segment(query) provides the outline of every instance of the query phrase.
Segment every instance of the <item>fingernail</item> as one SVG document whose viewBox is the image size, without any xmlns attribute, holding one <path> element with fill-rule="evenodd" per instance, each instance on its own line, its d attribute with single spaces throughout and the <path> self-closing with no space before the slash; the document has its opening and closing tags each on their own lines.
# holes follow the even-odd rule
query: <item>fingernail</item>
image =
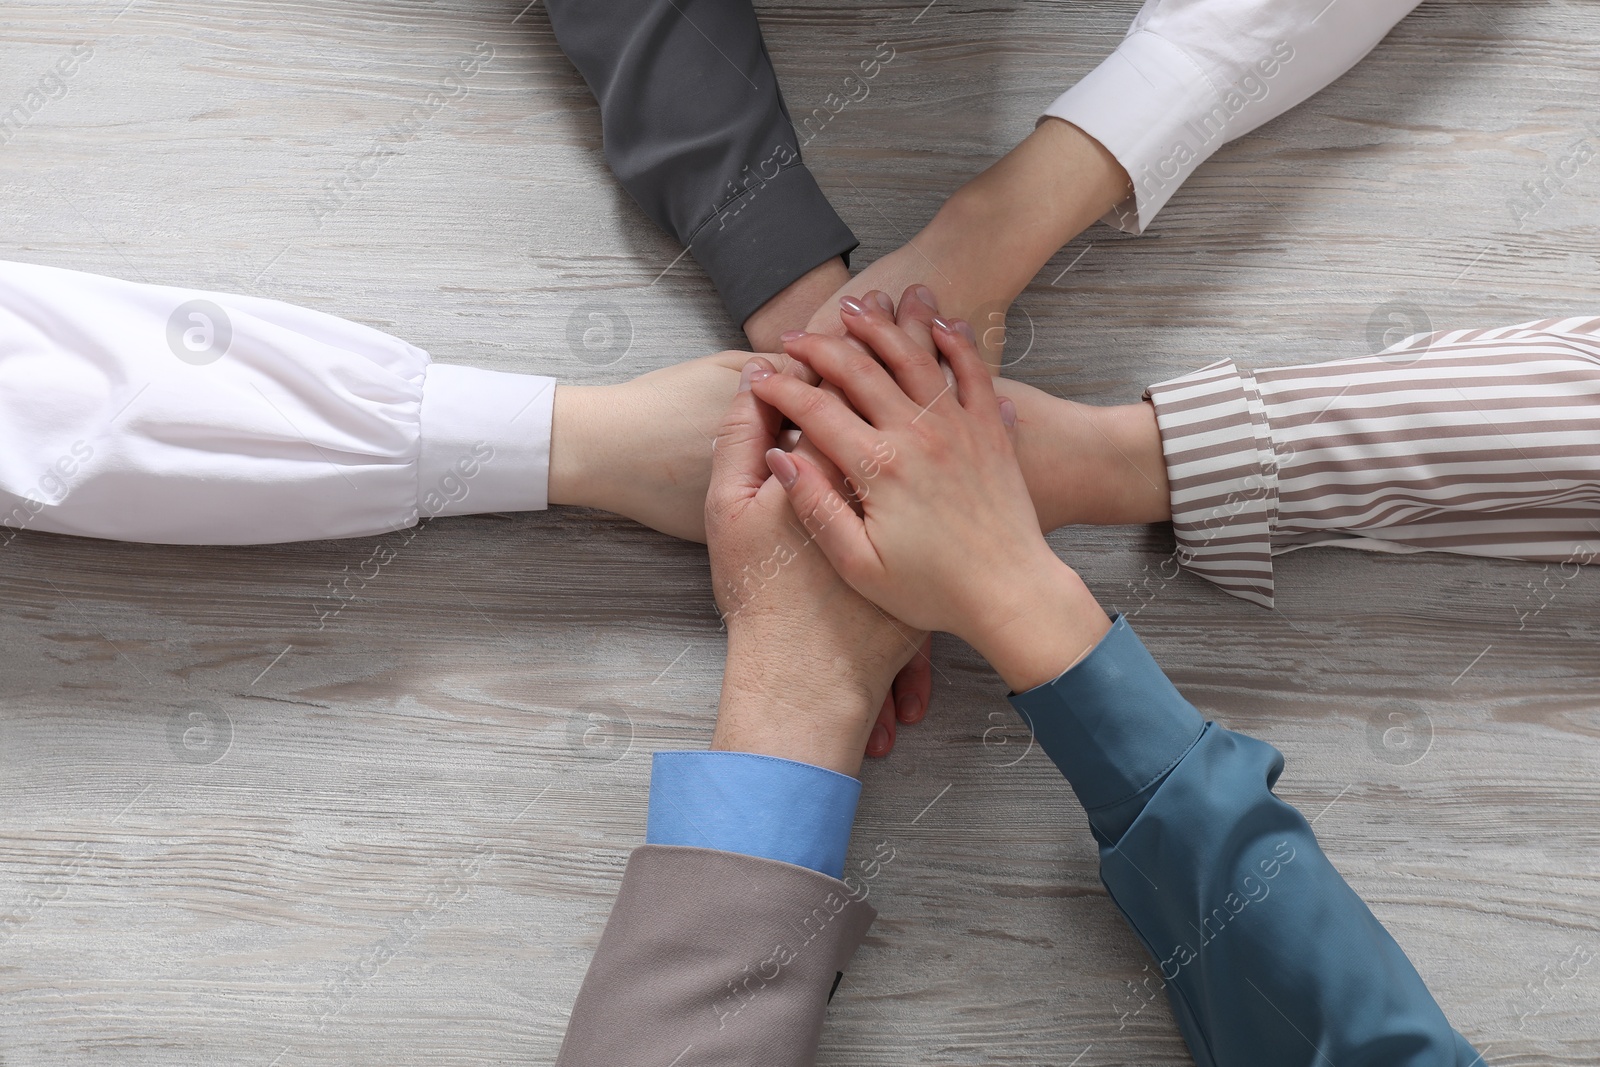
<svg viewBox="0 0 1600 1067">
<path fill-rule="evenodd" d="M 975 332 L 971 324 L 963 320 L 957 319 L 954 323 L 955 329 L 970 343 L 976 346 L 976 339 Z"/>
<path fill-rule="evenodd" d="M 760 364 L 753 360 L 746 362 L 742 370 L 737 392 L 746 392 L 750 390 L 755 374 L 762 369 Z"/>
<path fill-rule="evenodd" d="M 787 343 L 795 341 L 806 336 L 806 332 L 802 330 L 792 330 L 783 332 L 780 336 L 780 341 Z"/>
<path fill-rule="evenodd" d="M 890 744 L 890 737 L 887 729 L 882 723 L 875 725 L 870 735 L 867 750 L 870 755 L 877 757 L 887 754 Z"/>
<path fill-rule="evenodd" d="M 903 723 L 912 724 L 920 721 L 924 713 L 920 699 L 912 694 L 904 694 L 897 700 L 896 711 L 897 718 Z"/>
<path fill-rule="evenodd" d="M 767 451 L 766 458 L 769 469 L 778 479 L 783 487 L 787 489 L 793 486 L 798 476 L 798 470 L 791 457 L 780 449 L 772 448 Z"/>
<path fill-rule="evenodd" d="M 1009 428 L 1015 428 L 1017 421 L 1017 412 L 1013 401 L 1008 397 L 1000 397 L 998 403 L 1000 416 L 1004 425 Z"/>
<path fill-rule="evenodd" d="M 931 319 L 933 325 L 940 330 L 951 333 L 956 332 L 954 326 L 944 320 L 940 317 L 936 316 Z"/>
<path fill-rule="evenodd" d="M 874 291 L 868 294 L 871 299 L 887 314 L 892 314 L 894 310 L 894 306 L 892 300 L 884 293 L 880 291 Z"/>
<path fill-rule="evenodd" d="M 937 303 L 934 294 L 927 286 L 919 284 L 913 288 L 913 293 L 916 298 L 931 308 L 937 309 Z"/>
<path fill-rule="evenodd" d="M 841 309 L 844 313 L 852 315 L 860 315 L 865 313 L 865 306 L 852 296 L 846 296 L 841 298 L 840 303 Z"/>
</svg>

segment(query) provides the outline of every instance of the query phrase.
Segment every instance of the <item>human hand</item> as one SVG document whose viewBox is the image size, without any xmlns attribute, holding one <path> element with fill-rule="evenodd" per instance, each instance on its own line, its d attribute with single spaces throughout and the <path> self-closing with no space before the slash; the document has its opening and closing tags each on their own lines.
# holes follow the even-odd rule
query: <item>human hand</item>
<svg viewBox="0 0 1600 1067">
<path fill-rule="evenodd" d="M 802 523 L 848 583 L 890 613 L 920 628 L 947 630 L 968 641 L 1019 691 L 1047 681 L 1082 656 L 1110 627 L 1076 573 L 1056 558 L 1044 540 L 1007 428 L 1016 424 L 1014 403 L 996 396 L 988 369 L 959 323 L 934 320 L 933 340 L 953 371 L 953 385 L 930 355 L 872 301 L 844 305 L 846 328 L 879 358 L 836 339 L 813 334 L 789 341 L 786 349 L 840 389 L 849 402 L 789 375 L 764 377 L 753 384 L 756 395 L 785 414 L 832 462 L 855 477 L 862 513 L 859 517 L 810 460 L 771 449 L 766 456 Z"/>
<path fill-rule="evenodd" d="M 713 748 L 779 756 L 855 775 L 894 675 L 915 654 L 924 636 L 892 619 L 845 584 L 796 519 L 783 488 L 769 475 L 764 455 L 775 446 L 780 419 L 775 411 L 755 398 L 749 384 L 776 375 L 768 360 L 752 357 L 719 429 L 705 511 L 715 596 L 728 628 L 728 656 Z M 818 478 L 827 478 L 820 456 L 800 459 Z"/>
<path fill-rule="evenodd" d="M 945 315 L 972 323 L 977 347 L 993 371 L 1006 365 L 1006 320 L 1009 307 L 1062 246 L 1125 198 L 1130 188 L 1127 173 L 1098 142 L 1067 122 L 1051 118 L 1040 123 L 1020 144 L 949 197 L 926 226 L 903 246 L 875 261 L 821 304 L 807 324 L 807 331 L 846 336 L 839 309 L 843 295 L 861 299 L 874 289 L 896 294 L 917 283 L 927 287 Z"/>
<path fill-rule="evenodd" d="M 1044 531 L 1071 524 L 1117 525 L 1162 522 L 1171 518 L 1165 459 L 1153 409 L 1148 402 L 1110 406 L 1084 404 L 1058 397 L 1019 381 L 997 377 L 995 391 L 1011 400 L 1017 414 L 1012 443 Z M 893 314 L 894 320 L 923 351 L 934 353 L 932 321 L 943 312 L 935 292 L 919 283 L 906 289 L 897 306 L 882 291 L 863 292 L 856 303 L 871 303 Z M 984 336 L 957 315 L 942 315 L 982 351 Z M 834 310 L 831 321 L 842 324 L 841 311 Z M 813 371 L 802 376 L 809 381 L 818 381 Z"/>
<path fill-rule="evenodd" d="M 619 384 L 603 386 L 557 385 L 552 432 L 549 495 L 551 504 L 587 506 L 619 514 L 670 535 L 701 542 L 705 541 L 705 499 L 711 471 L 712 445 L 749 354 L 729 351 L 677 364 Z M 788 366 L 786 357 L 777 354 L 770 359 L 779 368 Z"/>
<path fill-rule="evenodd" d="M 712 446 L 750 353 L 725 351 L 659 370 L 614 386 L 557 386 L 552 439 L 549 496 L 551 504 L 592 507 L 619 514 L 671 535 L 705 542 L 706 496 L 712 469 Z M 920 723 L 931 703 L 931 650 L 925 640 L 921 651 L 897 675 L 866 748 L 873 758 L 887 755 L 895 744 L 898 725 Z M 786 355 L 776 354 L 765 357 L 778 372 L 799 370 Z"/>
</svg>

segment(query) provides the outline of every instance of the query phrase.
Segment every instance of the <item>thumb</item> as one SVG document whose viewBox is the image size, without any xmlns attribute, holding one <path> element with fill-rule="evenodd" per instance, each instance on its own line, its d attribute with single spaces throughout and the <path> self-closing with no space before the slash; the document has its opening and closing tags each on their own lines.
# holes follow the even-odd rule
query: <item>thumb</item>
<svg viewBox="0 0 1600 1067">
<path fill-rule="evenodd" d="M 750 387 L 752 381 L 771 376 L 775 371 L 771 363 L 764 358 L 752 357 L 744 366 L 738 388 L 721 422 L 713 446 L 711 478 L 708 499 L 726 502 L 753 494 L 766 480 L 768 472 L 763 456 L 774 444 L 781 417 L 777 411 L 756 398 Z"/>
<path fill-rule="evenodd" d="M 1018 417 L 1016 405 L 1009 396 L 998 396 L 997 403 L 1000 419 L 1015 452 L 1018 442 L 1018 432 L 1017 427 Z"/>
<path fill-rule="evenodd" d="M 774 448 L 765 455 L 773 475 L 784 488 L 791 506 L 809 538 L 817 543 L 834 568 L 845 581 L 868 599 L 882 572 L 882 563 L 867 533 L 864 522 L 819 467 L 803 455 L 783 452 Z"/>
</svg>

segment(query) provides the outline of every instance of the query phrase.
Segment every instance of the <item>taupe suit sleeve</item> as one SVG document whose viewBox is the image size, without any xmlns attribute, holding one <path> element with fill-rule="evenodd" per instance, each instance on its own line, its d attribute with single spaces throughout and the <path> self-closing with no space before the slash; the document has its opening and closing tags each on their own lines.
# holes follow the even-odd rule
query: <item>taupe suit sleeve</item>
<svg viewBox="0 0 1600 1067">
<path fill-rule="evenodd" d="M 873 908 L 852 898 L 844 883 L 812 870 L 780 862 L 708 849 L 647 845 L 632 852 L 616 902 L 575 1004 L 557 1067 L 628 1067 L 647 1064 L 684 1067 L 804 1067 L 814 1062 L 825 1009 L 836 982 L 876 916 Z"/>
</svg>

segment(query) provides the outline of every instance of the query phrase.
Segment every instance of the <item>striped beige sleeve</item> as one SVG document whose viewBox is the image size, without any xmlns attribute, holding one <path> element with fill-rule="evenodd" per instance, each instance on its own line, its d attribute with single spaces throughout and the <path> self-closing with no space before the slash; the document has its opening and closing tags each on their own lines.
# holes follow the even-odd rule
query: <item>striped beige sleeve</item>
<svg viewBox="0 0 1600 1067">
<path fill-rule="evenodd" d="M 1277 467 L 1270 430 L 1253 379 L 1226 359 L 1184 376 L 1151 386 L 1144 395 L 1153 402 L 1168 472 L 1173 522 L 1180 563 L 1235 595 L 1266 607 L 1273 607 L 1272 536 L 1278 505 Z"/>
<path fill-rule="evenodd" d="M 1436 551 L 1583 565 L 1600 557 L 1600 318 L 1584 317 L 1529 323 L 1505 328 L 1420 335 L 1373 356 L 1246 374 L 1224 363 L 1151 388 L 1172 482 L 1172 505 L 1181 553 L 1192 569 L 1242 596 L 1238 583 L 1248 575 L 1252 601 L 1271 605 L 1271 564 L 1259 558 L 1261 541 L 1242 538 L 1255 524 L 1208 537 L 1209 530 L 1227 525 L 1210 516 L 1220 493 L 1241 492 L 1251 454 L 1240 442 L 1252 440 L 1270 554 L 1321 544 L 1389 552 Z"/>
</svg>

